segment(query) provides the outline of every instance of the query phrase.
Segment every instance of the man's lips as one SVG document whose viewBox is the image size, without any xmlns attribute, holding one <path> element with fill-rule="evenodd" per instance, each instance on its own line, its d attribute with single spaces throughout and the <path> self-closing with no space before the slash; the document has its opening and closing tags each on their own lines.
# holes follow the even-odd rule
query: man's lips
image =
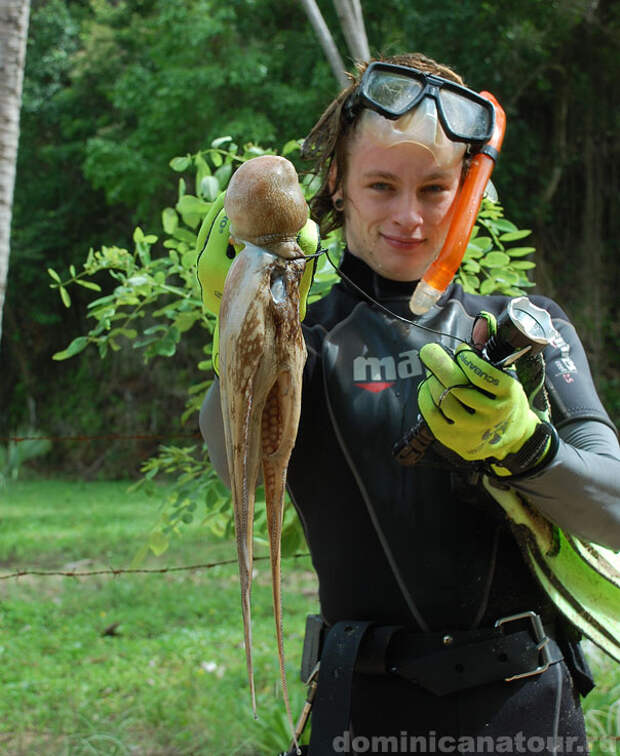
<svg viewBox="0 0 620 756">
<path fill-rule="evenodd" d="M 382 238 L 391 246 L 397 249 L 404 250 L 413 250 L 420 246 L 426 239 L 421 238 L 399 237 L 389 235 L 384 233 L 381 233 Z"/>
</svg>

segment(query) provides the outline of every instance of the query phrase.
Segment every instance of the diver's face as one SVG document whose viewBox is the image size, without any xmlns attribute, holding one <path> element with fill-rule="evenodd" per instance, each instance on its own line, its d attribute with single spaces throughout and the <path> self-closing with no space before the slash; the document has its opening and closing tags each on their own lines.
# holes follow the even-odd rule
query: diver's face
<svg viewBox="0 0 620 756">
<path fill-rule="evenodd" d="M 344 198 L 344 225 L 346 241 L 350 252 L 363 260 L 377 273 L 386 278 L 399 281 L 414 281 L 420 279 L 439 253 L 448 232 L 455 198 L 458 191 L 462 168 L 462 159 L 449 166 L 439 167 L 430 151 L 419 144 L 399 141 L 389 144 L 366 131 L 354 137 L 350 146 L 343 191 L 333 196 Z"/>
</svg>

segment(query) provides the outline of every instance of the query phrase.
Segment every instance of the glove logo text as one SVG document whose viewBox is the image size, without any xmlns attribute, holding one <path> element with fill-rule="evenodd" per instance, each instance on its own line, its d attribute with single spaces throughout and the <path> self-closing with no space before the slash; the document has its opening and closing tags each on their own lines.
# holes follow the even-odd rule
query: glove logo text
<svg viewBox="0 0 620 756">
<path fill-rule="evenodd" d="M 460 362 L 469 368 L 478 376 L 484 380 L 495 385 L 499 385 L 499 380 L 485 371 L 480 368 L 461 354 L 460 357 Z"/>
</svg>

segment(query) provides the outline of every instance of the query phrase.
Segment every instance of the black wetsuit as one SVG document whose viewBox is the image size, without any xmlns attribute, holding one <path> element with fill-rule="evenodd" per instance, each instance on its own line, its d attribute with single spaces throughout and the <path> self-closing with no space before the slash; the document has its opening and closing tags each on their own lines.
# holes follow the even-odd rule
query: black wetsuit
<svg viewBox="0 0 620 756">
<path fill-rule="evenodd" d="M 412 632 L 439 636 L 492 627 L 497 618 L 528 610 L 538 613 L 557 638 L 566 661 L 555 663 L 542 675 L 508 683 L 503 680 L 440 696 L 396 675 L 355 673 L 352 686 L 351 730 L 331 748 L 317 744 L 315 720 L 310 756 L 332 753 L 455 751 L 460 738 L 496 738 L 491 742 L 460 740 L 461 751 L 471 752 L 551 753 L 554 734 L 576 740 L 556 743 L 555 753 L 586 752 L 585 736 L 577 686 L 585 693 L 591 684 L 577 645 L 525 564 L 502 509 L 485 491 L 479 478 L 430 450 L 417 466 L 405 469 L 392 458 L 392 445 L 417 421 L 417 388 L 424 375 L 417 353 L 423 344 L 437 341 L 452 349 L 458 344 L 451 336 L 469 341 L 474 317 L 483 309 L 498 315 L 506 305 L 507 297 L 469 295 L 453 284 L 429 313 L 415 322 L 432 330 L 424 330 L 389 316 L 343 280 L 324 299 L 310 306 L 303 327 L 308 349 L 299 432 L 288 471 L 288 487 L 304 528 L 318 578 L 322 617 L 329 627 L 342 621 L 371 621 L 378 626 L 401 626 Z M 558 333 L 545 355 L 553 422 L 561 437 L 556 455 L 537 473 L 510 480 L 538 509 L 569 532 L 620 549 L 620 453 L 613 428 L 593 386 L 583 348 L 564 313 L 550 300 L 533 296 L 533 301 L 549 310 Z M 382 279 L 356 258 L 346 253 L 341 270 L 392 313 L 411 319 L 408 303 L 414 284 Z M 219 405 L 207 401 L 201 422 L 214 464 L 222 434 L 216 430 Z M 331 683 L 319 675 L 319 692 Z"/>
<path fill-rule="evenodd" d="M 300 427 L 288 474 L 289 490 L 301 518 L 319 580 L 322 616 L 329 626 L 341 620 L 372 620 L 380 625 L 400 625 L 420 630 L 420 617 L 427 631 L 444 632 L 491 627 L 497 618 L 530 609 L 552 623 L 556 612 L 526 566 L 502 510 L 467 471 L 453 467 L 431 452 L 414 468 L 405 468 L 393 461 L 392 445 L 417 420 L 416 391 L 424 372 L 417 355 L 421 346 L 433 340 L 455 349 L 453 335 L 469 341 L 474 317 L 483 309 L 499 315 L 507 302 L 504 296 L 471 296 L 453 284 L 435 307 L 417 322 L 433 331 L 413 327 L 387 315 L 343 281 L 326 298 L 310 307 L 303 327 L 308 349 Z M 428 736 L 427 751 L 432 749 L 432 732 L 440 736 L 532 736 L 544 739 L 554 734 L 576 737 L 572 752 L 585 748 L 583 725 L 577 694 L 563 661 L 540 676 L 510 683 L 500 682 L 440 697 L 396 676 L 355 675 L 350 743 L 363 748 L 388 742 L 371 739 L 375 736 L 401 736 L 399 747 L 412 745 L 402 734 Z M 533 301 L 549 310 L 560 335 L 546 353 L 547 383 L 556 427 L 578 421 L 595 421 L 606 432 L 611 424 L 594 390 L 583 350 L 564 314 L 550 300 L 534 297 Z M 396 314 L 411 319 L 408 304 L 413 284 L 383 280 L 358 259 L 346 254 L 342 270 L 370 295 Z M 528 747 L 535 753 L 541 741 L 533 740 Z"/>
</svg>

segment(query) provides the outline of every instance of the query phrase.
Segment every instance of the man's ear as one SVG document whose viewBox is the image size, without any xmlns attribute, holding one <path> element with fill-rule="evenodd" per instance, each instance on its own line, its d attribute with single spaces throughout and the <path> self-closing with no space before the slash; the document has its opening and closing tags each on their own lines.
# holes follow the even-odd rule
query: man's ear
<svg viewBox="0 0 620 756">
<path fill-rule="evenodd" d="M 328 173 L 328 184 L 329 190 L 333 200 L 337 199 L 338 197 L 342 197 L 342 190 L 340 189 L 337 191 L 336 183 L 338 175 L 337 163 L 334 157 L 331 162 L 330 167 Z M 336 196 L 333 195 L 336 191 Z"/>
</svg>

